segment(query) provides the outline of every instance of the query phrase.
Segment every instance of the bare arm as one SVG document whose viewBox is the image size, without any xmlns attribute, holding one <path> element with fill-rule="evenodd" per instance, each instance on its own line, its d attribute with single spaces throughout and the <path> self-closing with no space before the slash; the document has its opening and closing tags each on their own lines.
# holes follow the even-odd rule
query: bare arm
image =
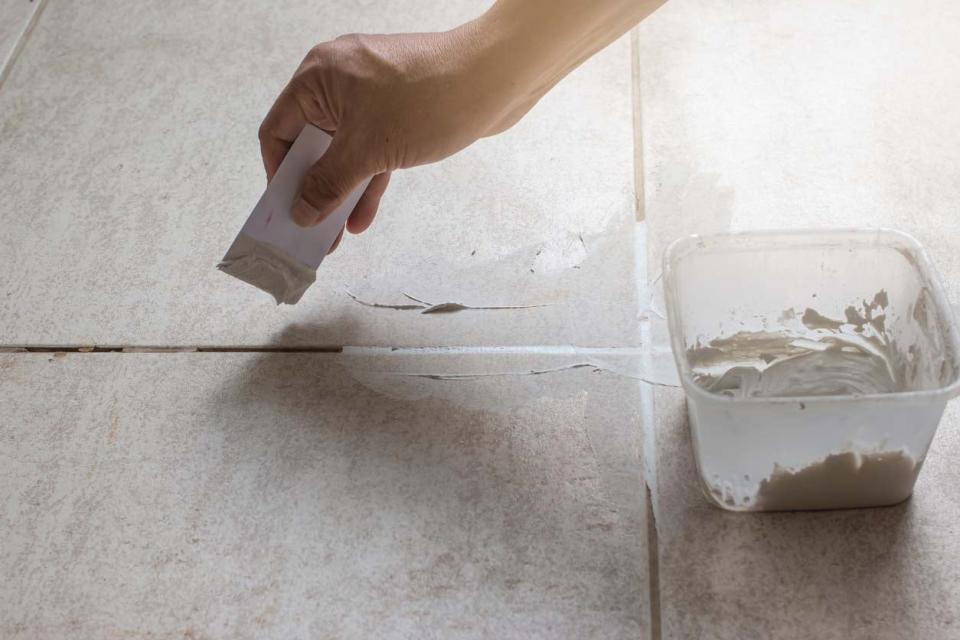
<svg viewBox="0 0 960 640">
<path fill-rule="evenodd" d="M 479 21 L 482 29 L 492 41 L 498 43 L 493 67 L 501 69 L 515 68 L 516 81 L 526 84 L 530 91 L 539 97 L 587 59 L 611 43 L 663 4 L 667 0 L 499 0 Z"/>
<path fill-rule="evenodd" d="M 331 147 L 304 181 L 293 215 L 302 226 L 320 223 L 364 178 L 375 176 L 350 218 L 346 228 L 355 234 L 367 229 L 373 220 L 392 171 L 441 160 L 483 137 L 503 132 L 524 116 L 546 92 L 576 67 L 662 5 L 667 0 L 499 0 L 482 17 L 449 31 L 438 33 L 345 36 L 316 46 L 310 51 L 269 112 L 260 129 L 261 148 L 268 179 L 272 177 L 291 144 L 306 122 L 335 133 Z"/>
</svg>

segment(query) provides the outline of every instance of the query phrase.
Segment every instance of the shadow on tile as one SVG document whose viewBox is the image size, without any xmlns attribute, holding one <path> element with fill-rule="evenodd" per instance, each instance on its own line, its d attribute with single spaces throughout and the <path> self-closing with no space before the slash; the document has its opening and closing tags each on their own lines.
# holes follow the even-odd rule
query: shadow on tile
<svg viewBox="0 0 960 640">
<path fill-rule="evenodd" d="M 222 637 L 483 638 L 638 638 L 648 625 L 647 563 L 635 380 L 579 369 L 529 377 L 514 385 L 512 375 L 443 380 L 402 377 L 427 370 L 486 373 L 562 365 L 559 359 L 510 356 L 406 355 L 378 352 L 376 356 L 318 353 L 122 353 L 1 355 L 0 475 L 5 491 L 0 517 L 0 637 L 124 637 L 149 635 Z M 391 386 L 394 378 L 422 382 L 424 386 Z"/>
<path fill-rule="evenodd" d="M 228 448 L 237 459 L 256 459 L 275 476 L 290 479 L 314 509 L 335 509 L 330 534 L 367 536 L 372 529 L 390 527 L 402 551 L 407 597 L 436 597 L 438 590 L 485 589 L 530 608 L 568 607 L 581 620 L 564 622 L 581 633 L 617 637 L 640 633 L 647 621 L 645 518 L 636 382 L 610 374 L 574 369 L 536 375 L 512 375 L 530 369 L 563 369 L 563 359 L 530 356 L 309 354 L 262 353 L 225 376 L 211 403 L 223 410 L 218 419 Z M 465 374 L 476 377 L 443 379 L 422 376 Z M 429 565 L 447 553 L 447 568 Z M 473 579 L 462 573 L 480 571 Z"/>
</svg>

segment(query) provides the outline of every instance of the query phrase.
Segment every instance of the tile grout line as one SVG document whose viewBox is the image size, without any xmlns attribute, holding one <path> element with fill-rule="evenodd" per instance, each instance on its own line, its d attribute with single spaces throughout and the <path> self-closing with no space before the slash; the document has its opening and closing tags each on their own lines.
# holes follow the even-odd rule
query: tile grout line
<svg viewBox="0 0 960 640">
<path fill-rule="evenodd" d="M 314 346 L 271 346 L 267 345 L 259 346 L 158 346 L 146 345 L 142 346 L 128 345 L 77 345 L 10 346 L 0 346 L 0 354 L 63 353 L 97 354 L 108 353 L 140 354 L 149 353 L 235 353 L 268 352 L 317 353 L 342 353 L 345 347 L 320 345 Z"/>
<path fill-rule="evenodd" d="M 659 571 L 659 544 L 657 524 L 658 502 L 657 495 L 657 454 L 656 447 L 654 394 L 650 385 L 640 385 L 641 419 L 643 431 L 643 471 L 647 502 L 648 585 L 651 622 L 651 640 L 661 640 L 660 578 Z M 653 352 L 649 319 L 641 318 L 639 324 L 643 369 L 650 371 L 652 366 Z M 644 252 L 637 250 L 637 273 L 644 276 L 637 279 L 640 296 L 646 295 L 640 283 L 646 281 L 647 267 Z M 646 233 L 636 237 L 636 243 L 646 243 Z M 641 265 L 640 256 L 644 257 Z"/>
<path fill-rule="evenodd" d="M 648 583 L 650 614 L 650 631 L 649 636 L 651 640 L 662 640 L 662 624 L 661 620 L 659 572 L 659 551 L 658 536 L 655 512 L 653 507 L 651 486 L 645 483 L 647 510 L 648 575 Z"/>
<path fill-rule="evenodd" d="M 657 522 L 657 465 L 654 408 L 654 395 L 650 386 L 643 383 L 640 388 L 644 449 L 643 471 L 647 510 L 648 580 L 648 594 L 651 620 L 649 636 L 651 640 L 662 640 L 662 618 L 660 595 L 659 544 Z M 634 27 L 630 33 L 631 73 L 631 90 L 633 109 L 635 215 L 638 230 L 646 220 L 645 195 L 645 183 L 642 117 L 641 66 L 639 56 L 639 27 Z M 643 301 L 648 299 L 650 282 L 647 255 L 647 235 L 645 225 L 642 233 L 635 236 L 635 280 L 638 291 L 638 303 L 643 306 Z M 651 370 L 653 356 L 650 339 L 650 319 L 639 318 L 640 340 L 644 369 Z"/>
<path fill-rule="evenodd" d="M 2 88 L 20 54 L 25 47 L 28 40 L 38 22 L 43 11 L 47 4 L 47 0 L 37 0 L 37 4 L 33 13 L 24 29 L 19 36 L 14 46 L 6 60 L 0 66 L 0 90 Z"/>
<path fill-rule="evenodd" d="M 139 345 L 75 345 L 12 345 L 0 346 L 0 354 L 57 353 L 125 353 L 129 354 L 146 353 L 249 353 L 253 352 L 304 353 L 400 353 L 476 355 L 498 355 L 523 354 L 546 355 L 579 355 L 596 354 L 643 356 L 643 347 L 584 347 L 569 345 L 470 346 L 425 346 L 407 347 L 385 346 L 355 346 L 305 345 L 301 346 L 259 345 L 189 346 L 185 345 L 169 346 Z"/>
<path fill-rule="evenodd" d="M 640 80 L 639 45 L 639 37 L 638 26 L 630 31 L 631 79 L 631 87 L 633 130 L 634 160 L 634 194 L 635 220 L 639 222 L 645 220 L 645 193 L 643 143 Z"/>
</svg>

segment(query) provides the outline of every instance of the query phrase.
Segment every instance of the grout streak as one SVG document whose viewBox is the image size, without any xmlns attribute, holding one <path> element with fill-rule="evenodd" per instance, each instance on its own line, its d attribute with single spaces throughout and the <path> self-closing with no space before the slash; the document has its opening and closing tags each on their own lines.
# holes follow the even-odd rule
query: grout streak
<svg viewBox="0 0 960 640">
<path fill-rule="evenodd" d="M 640 385 L 644 449 L 643 469 L 645 482 L 644 487 L 646 499 L 648 560 L 647 566 L 650 621 L 648 637 L 652 640 L 662 640 L 662 611 L 661 607 L 659 538 L 658 534 L 657 449 L 654 395 L 649 385 Z M 639 57 L 639 28 L 634 28 L 630 33 L 631 51 L 631 83 L 633 106 L 635 211 L 637 223 L 635 230 L 635 281 L 641 306 L 646 304 L 654 314 L 661 315 L 653 306 L 653 287 L 650 282 L 647 255 L 647 230 L 643 222 L 645 218 L 645 183 L 642 116 L 641 69 Z M 643 351 L 642 358 L 644 369 L 649 371 L 656 347 L 651 344 L 651 321 L 647 316 L 639 318 L 640 343 Z"/>
<path fill-rule="evenodd" d="M 649 593 L 649 603 L 651 619 L 651 640 L 661 640 L 661 615 L 659 563 L 659 547 L 657 523 L 658 505 L 657 478 L 657 442 L 655 430 L 656 426 L 654 400 L 654 394 L 650 385 L 642 384 L 640 388 L 641 420 L 643 431 L 643 471 L 646 496 Z M 640 328 L 642 342 L 650 338 L 649 320 L 642 319 Z M 643 359 L 645 367 L 649 366 L 652 357 L 649 349 L 645 349 Z"/>
<path fill-rule="evenodd" d="M 654 395 L 650 385 L 640 385 L 641 420 L 643 432 L 643 467 L 647 512 L 648 582 L 651 640 L 662 640 L 659 560 L 659 547 L 657 523 L 657 515 L 659 511 L 657 473 L 657 446 Z M 652 310 L 652 286 L 649 279 L 647 228 L 646 223 L 638 222 L 634 229 L 634 279 L 637 290 L 637 298 L 642 306 L 648 299 Z M 650 315 L 642 315 L 638 319 L 643 369 L 651 372 L 654 355 L 659 349 L 652 344 Z"/>
<path fill-rule="evenodd" d="M 441 354 L 476 355 L 525 355 L 529 354 L 544 355 L 601 355 L 640 356 L 644 353 L 640 347 L 591 347 L 534 345 L 528 346 L 439 346 L 417 347 L 313 345 L 295 346 L 265 345 L 261 346 L 235 345 L 174 345 L 170 346 L 150 345 L 0 345 L 0 353 L 42 353 L 59 352 L 82 353 L 179 353 L 183 352 L 218 353 L 276 352 L 285 353 L 343 353 L 374 356 L 389 353 L 433 355 Z"/>
<path fill-rule="evenodd" d="M 47 0 L 37 0 L 35 9 L 29 21 L 20 35 L 6 60 L 0 62 L 0 88 L 2 88 L 12 68 L 25 46 L 27 41 L 32 33 L 47 3 Z"/>
</svg>

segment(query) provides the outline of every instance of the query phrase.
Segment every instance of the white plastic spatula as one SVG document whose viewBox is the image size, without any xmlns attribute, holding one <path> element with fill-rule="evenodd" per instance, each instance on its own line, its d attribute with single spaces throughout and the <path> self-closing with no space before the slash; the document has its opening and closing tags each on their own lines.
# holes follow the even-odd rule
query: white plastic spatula
<svg viewBox="0 0 960 640">
<path fill-rule="evenodd" d="M 367 186 L 369 179 L 352 192 L 336 210 L 315 227 L 302 228 L 293 221 L 291 209 L 303 179 L 311 168 L 327 150 L 333 138 L 313 125 L 307 125 L 300 133 L 235 240 L 220 263 L 218 269 L 273 295 L 278 304 L 295 304 L 315 280 L 316 271 L 329 251 Z"/>
</svg>

